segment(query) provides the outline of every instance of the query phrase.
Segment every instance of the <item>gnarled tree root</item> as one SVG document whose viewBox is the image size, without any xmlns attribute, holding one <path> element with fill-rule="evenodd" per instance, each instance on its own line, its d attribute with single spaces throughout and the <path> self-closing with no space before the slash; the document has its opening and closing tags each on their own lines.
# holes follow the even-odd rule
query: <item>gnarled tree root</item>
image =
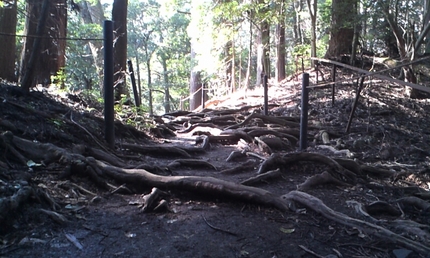
<svg viewBox="0 0 430 258">
<path fill-rule="evenodd" d="M 15 210 L 30 197 L 33 193 L 33 189 L 29 186 L 25 186 L 20 189 L 13 195 L 9 197 L 0 198 L 0 222 L 1 222 L 8 216 L 9 212 L 11 212 Z"/>
<path fill-rule="evenodd" d="M 331 220 L 341 224 L 359 229 L 366 233 L 377 237 L 385 241 L 400 245 L 421 254 L 428 255 L 430 252 L 430 247 L 424 245 L 420 243 L 404 237 L 393 232 L 385 228 L 368 222 L 356 219 L 335 211 L 328 207 L 319 199 L 306 193 L 298 191 L 292 191 L 281 197 L 285 200 L 291 200 L 299 203 Z"/>
<path fill-rule="evenodd" d="M 333 177 L 337 178 L 350 184 L 356 184 L 356 174 L 346 169 L 334 160 L 326 156 L 320 154 L 314 153 L 294 153 L 292 154 L 281 155 L 277 154 L 272 154 L 270 158 L 264 161 L 261 165 L 258 172 L 260 174 L 268 170 L 271 170 L 281 166 L 300 161 L 311 161 L 320 162 L 325 164 L 333 168 L 333 171 L 329 171 Z"/>
<path fill-rule="evenodd" d="M 104 175 L 114 179 L 119 182 L 135 185 L 140 185 L 144 188 L 153 187 L 157 187 L 161 189 L 174 189 L 198 192 L 218 196 L 226 196 L 234 198 L 267 205 L 275 207 L 283 211 L 289 211 L 289 203 L 268 191 L 259 188 L 246 186 L 231 182 L 211 177 L 189 176 L 165 176 L 155 175 L 141 169 L 124 169 L 111 166 L 91 158 L 87 158 L 91 167 L 95 167 Z"/>
<path fill-rule="evenodd" d="M 426 255 L 430 253 L 430 247 L 399 235 L 383 227 L 364 221 L 356 219 L 335 211 L 326 206 L 321 200 L 304 192 L 294 191 L 280 197 L 266 190 L 254 187 L 246 186 L 231 182 L 211 177 L 189 176 L 161 176 L 153 174 L 141 169 L 124 169 L 108 165 L 91 157 L 86 158 L 81 155 L 69 153 L 67 150 L 57 147 L 51 144 L 43 144 L 25 140 L 18 137 L 13 137 L 12 142 L 15 147 L 23 151 L 30 158 L 34 160 L 47 160 L 69 164 L 72 170 L 88 171 L 92 170 L 91 177 L 104 187 L 107 183 L 101 184 L 106 176 L 114 179 L 118 182 L 141 187 L 142 189 L 156 187 L 164 189 L 173 189 L 204 193 L 216 196 L 226 196 L 251 202 L 268 205 L 276 208 L 282 211 L 290 211 L 295 201 L 319 213 L 328 219 L 332 220 L 343 225 L 356 228 L 368 234 L 410 249 L 422 254 Z M 9 206 L 13 209 L 18 204 L 27 198 L 34 191 L 26 187 L 17 192 L 13 206 Z M 314 155 L 312 161 L 327 161 L 330 166 L 338 169 L 339 164 L 328 158 L 324 159 L 322 155 Z M 307 155 L 299 155 L 287 156 L 281 163 L 288 161 L 309 160 Z M 9 200 L 4 200 L 0 206 L 10 202 Z"/>
</svg>

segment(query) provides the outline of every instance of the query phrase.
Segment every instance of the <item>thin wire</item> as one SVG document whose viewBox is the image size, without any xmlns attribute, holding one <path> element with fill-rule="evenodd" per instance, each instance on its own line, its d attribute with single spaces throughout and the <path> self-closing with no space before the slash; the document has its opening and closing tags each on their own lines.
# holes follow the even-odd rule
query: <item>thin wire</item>
<svg viewBox="0 0 430 258">
<path fill-rule="evenodd" d="M 67 40 L 86 41 L 102 41 L 105 39 L 99 38 L 78 38 L 60 37 L 48 37 L 44 36 L 26 35 L 19 35 L 15 34 L 1 33 L 0 31 L 0 36 L 20 37 L 23 38 L 37 38 L 50 39 L 63 40 Z"/>
<path fill-rule="evenodd" d="M 331 82 L 313 85 L 311 86 L 306 87 L 308 88 L 316 88 L 328 86 L 330 85 L 346 82 L 353 80 L 358 79 L 362 77 L 370 77 L 379 74 L 406 66 L 416 63 L 418 63 L 425 60 L 430 59 L 430 56 L 428 56 L 426 57 L 408 62 L 391 68 L 389 68 L 374 72 L 369 72 L 365 74 L 362 74 L 358 76 L 334 82 Z"/>
</svg>

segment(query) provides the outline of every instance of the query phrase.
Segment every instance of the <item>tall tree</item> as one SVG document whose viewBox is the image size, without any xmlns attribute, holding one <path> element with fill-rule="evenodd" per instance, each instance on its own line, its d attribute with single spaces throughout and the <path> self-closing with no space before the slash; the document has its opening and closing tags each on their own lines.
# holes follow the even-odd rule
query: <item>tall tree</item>
<svg viewBox="0 0 430 258">
<path fill-rule="evenodd" d="M 295 12 L 295 15 L 293 21 L 294 23 L 293 28 L 294 38 L 296 42 L 296 43 L 303 44 L 302 29 L 301 23 L 302 23 L 301 15 L 303 7 L 302 0 L 294 0 L 292 4 Z"/>
<path fill-rule="evenodd" d="M 354 33 L 354 27 L 353 25 L 356 18 L 357 12 L 357 0 L 332 0 L 332 14 L 331 19 L 330 38 L 327 52 L 326 53 L 326 57 L 331 58 L 337 58 L 343 54 L 350 54 L 353 41 Z"/>
<path fill-rule="evenodd" d="M 51 1 L 43 0 L 27 0 L 26 12 L 27 11 L 25 30 L 26 36 L 21 55 L 21 67 L 20 76 L 22 76 L 21 86 L 27 91 L 37 84 L 49 85 L 51 82 L 51 77 L 56 75 L 64 68 L 65 62 L 65 48 L 66 44 L 65 40 L 67 28 L 67 7 L 66 0 L 55 0 Z"/>
<path fill-rule="evenodd" d="M 285 54 L 286 52 L 285 31 L 285 13 L 284 0 L 282 0 L 279 5 L 279 13 L 278 24 L 276 25 L 277 53 L 276 73 L 277 81 L 279 82 L 286 78 L 286 74 L 285 66 L 286 64 L 285 60 L 286 56 Z"/>
<path fill-rule="evenodd" d="M 137 67 L 136 72 L 138 78 L 139 94 L 142 99 L 142 95 L 141 93 L 142 89 L 140 72 L 141 62 L 145 63 L 143 69 L 146 69 L 146 78 L 147 94 L 143 94 L 148 101 L 149 114 L 153 116 L 152 93 L 153 84 L 152 75 L 152 58 L 158 47 L 156 36 L 159 35 L 160 30 L 160 26 L 163 22 L 159 14 L 160 9 L 160 5 L 155 1 L 150 0 L 146 1 L 134 0 L 129 2 L 128 23 L 128 51 L 130 58 L 135 58 L 136 66 Z"/>
<path fill-rule="evenodd" d="M 259 33 L 257 39 L 257 80 L 256 84 L 259 85 L 262 83 L 261 78 L 266 75 L 270 78 L 270 35 L 270 25 L 268 19 L 269 4 L 268 4 L 263 0 L 259 0 L 259 7 L 258 15 L 260 19 L 259 29 Z"/>
<path fill-rule="evenodd" d="M 316 30 L 317 30 L 316 26 L 317 14 L 317 0 L 307 0 L 307 3 L 309 12 L 311 19 L 311 57 L 316 57 L 317 43 Z M 311 63 L 313 65 L 316 63 L 314 62 L 316 61 L 312 60 Z"/>
<path fill-rule="evenodd" d="M 81 1 L 79 9 L 81 18 L 86 25 L 95 26 L 102 26 L 105 19 L 103 8 L 101 4 L 100 0 L 94 1 Z M 96 69 L 99 80 L 98 79 L 100 91 L 103 92 L 103 78 L 102 80 L 103 72 L 103 63 L 102 48 L 103 46 L 102 41 L 88 41 L 88 45 L 93 59 L 93 63 Z"/>
<path fill-rule="evenodd" d="M 0 77 L 9 81 L 16 81 L 15 70 L 15 65 L 16 57 L 15 59 L 16 38 L 15 38 L 17 22 L 17 1 L 13 0 L 14 1 L 6 1 L 2 7 L 0 7 L 0 33 L 3 33 L 0 36 L 0 46 L 2 46 L 2 50 L 0 50 Z"/>
<path fill-rule="evenodd" d="M 246 15 L 247 20 L 248 18 L 249 24 L 249 32 L 248 30 L 250 37 L 249 35 L 248 53 L 247 66 L 245 80 L 245 87 L 247 90 L 250 86 L 251 70 L 252 62 L 253 42 L 253 20 L 252 22 L 253 16 L 253 11 L 251 10 L 247 10 Z"/>
<path fill-rule="evenodd" d="M 127 65 L 126 67 L 127 59 L 127 14 L 128 0 L 114 0 L 112 10 L 112 19 L 114 23 L 115 38 L 114 49 L 114 73 L 115 93 L 115 100 L 121 100 L 123 95 L 129 98 L 129 92 L 126 83 L 126 78 Z"/>
<path fill-rule="evenodd" d="M 426 30 L 427 27 L 424 26 L 429 26 L 430 22 L 430 0 L 424 0 L 424 4 L 423 8 L 424 12 L 423 17 L 424 15 L 423 22 L 423 31 L 427 31 Z M 425 35 L 426 40 L 425 47 L 425 51 L 426 53 L 430 53 L 430 31 L 429 29 Z"/>
<path fill-rule="evenodd" d="M 192 43 L 191 48 L 191 54 L 190 56 L 191 60 L 191 64 L 190 85 L 190 110 L 193 110 L 197 108 L 201 105 L 202 93 L 201 87 L 202 87 L 200 71 L 197 69 L 197 65 L 196 54 Z"/>
</svg>

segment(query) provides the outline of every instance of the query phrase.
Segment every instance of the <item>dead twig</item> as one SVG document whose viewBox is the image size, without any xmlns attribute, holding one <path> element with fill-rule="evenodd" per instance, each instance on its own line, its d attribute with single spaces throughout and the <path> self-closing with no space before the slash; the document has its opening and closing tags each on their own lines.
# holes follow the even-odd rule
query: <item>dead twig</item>
<svg viewBox="0 0 430 258">
<path fill-rule="evenodd" d="M 229 234 L 235 236 L 239 236 L 236 233 L 226 230 L 216 227 L 212 225 L 208 222 L 204 216 L 203 214 L 202 217 L 207 225 L 211 228 L 218 231 Z"/>
</svg>

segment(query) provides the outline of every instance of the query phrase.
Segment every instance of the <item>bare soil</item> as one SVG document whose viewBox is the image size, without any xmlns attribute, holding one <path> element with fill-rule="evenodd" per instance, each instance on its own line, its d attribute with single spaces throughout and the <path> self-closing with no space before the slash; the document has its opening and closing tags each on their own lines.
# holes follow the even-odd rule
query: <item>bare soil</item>
<svg viewBox="0 0 430 258">
<path fill-rule="evenodd" d="M 356 82 L 352 80 L 337 85 L 334 106 L 331 101 L 331 87 L 314 88 L 310 93 L 308 149 L 298 151 L 298 124 L 300 116 L 300 77 L 293 77 L 279 85 L 270 85 L 269 117 L 281 118 L 283 125 L 262 115 L 263 90 L 239 91 L 226 98 L 215 101 L 206 109 L 198 112 L 177 112 L 153 118 L 156 123 L 150 131 L 145 124 L 153 119 L 140 116 L 131 110 L 117 115 L 115 151 L 104 145 L 102 110 L 89 96 L 42 90 L 24 94 L 17 87 L 5 85 L 0 86 L 0 131 L 2 135 L 0 147 L 0 257 L 430 257 L 430 218 L 429 198 L 430 176 L 430 101 L 405 98 L 403 87 L 376 80 L 366 79 L 349 134 L 345 130 L 355 96 Z M 338 222 L 312 202 L 291 201 L 288 211 L 260 199 L 248 198 L 247 191 L 227 192 L 222 184 L 209 187 L 203 179 L 189 187 L 186 182 L 175 184 L 159 184 L 121 179 L 122 170 L 116 175 L 80 169 L 76 161 L 46 160 L 46 149 L 23 150 L 7 141 L 12 137 L 31 141 L 27 146 L 46 143 L 84 158 L 92 157 L 114 167 L 136 172 L 147 171 L 163 180 L 170 178 L 191 177 L 215 178 L 242 186 L 245 180 L 278 169 L 277 176 L 253 180 L 249 189 L 264 189 L 274 198 L 299 190 L 318 199 L 342 217 Z M 351 224 L 347 218 L 353 218 L 388 230 L 395 235 L 388 237 L 377 230 Z M 320 158 L 326 157 L 354 175 L 355 180 L 349 180 L 343 176 L 336 177 L 338 170 Z M 151 207 L 143 206 L 154 186 L 163 191 Z M 324 172 L 337 178 L 324 181 L 317 177 L 315 184 L 304 184 L 308 180 Z M 14 199 L 22 189 L 30 189 L 28 196 L 18 201 Z M 318 154 L 312 159 L 299 159 L 299 153 Z M 168 203 L 164 208 L 153 209 L 161 198 Z M 290 161 L 275 162 L 265 167 L 277 155 Z M 330 81 L 330 69 L 323 67 L 324 79 Z M 338 70 L 339 78 L 352 78 L 344 71 Z M 253 132 L 264 129 L 272 130 L 272 134 Z M 322 136 L 325 132 L 329 140 L 324 145 Z M 315 73 L 311 71 L 311 83 L 315 83 Z M 344 160 L 356 162 L 345 166 Z M 155 149 L 138 149 L 149 146 Z M 173 151 L 176 147 L 185 152 Z M 394 236 L 402 236 L 398 242 Z M 229 157 L 235 151 L 237 156 Z"/>
</svg>

